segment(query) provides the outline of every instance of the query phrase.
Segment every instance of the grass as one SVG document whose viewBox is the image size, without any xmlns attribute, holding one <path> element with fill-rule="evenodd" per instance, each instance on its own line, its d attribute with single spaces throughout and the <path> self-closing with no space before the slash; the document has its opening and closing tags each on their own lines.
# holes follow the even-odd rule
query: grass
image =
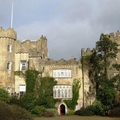
<svg viewBox="0 0 120 120">
<path fill-rule="evenodd" d="M 34 120 L 120 120 L 120 118 L 114 118 L 108 117 L 94 116 L 77 116 L 74 115 L 70 116 L 64 116 L 50 117 L 44 117 L 34 118 Z"/>
</svg>

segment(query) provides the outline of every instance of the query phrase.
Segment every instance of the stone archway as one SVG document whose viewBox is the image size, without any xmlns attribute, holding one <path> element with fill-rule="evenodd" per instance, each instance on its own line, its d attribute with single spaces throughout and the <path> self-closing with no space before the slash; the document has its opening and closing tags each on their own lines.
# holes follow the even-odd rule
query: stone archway
<svg viewBox="0 0 120 120">
<path fill-rule="evenodd" d="M 61 103 L 58 108 L 58 111 L 59 115 L 65 115 L 67 112 L 67 107 L 65 103 Z"/>
<path fill-rule="evenodd" d="M 61 104 L 60 107 L 60 115 L 65 115 L 65 105 Z"/>
</svg>

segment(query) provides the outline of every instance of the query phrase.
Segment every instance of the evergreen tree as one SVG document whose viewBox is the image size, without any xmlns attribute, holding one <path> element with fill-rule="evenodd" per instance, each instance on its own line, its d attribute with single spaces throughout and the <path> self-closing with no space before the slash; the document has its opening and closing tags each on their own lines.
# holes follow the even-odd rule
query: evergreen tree
<svg viewBox="0 0 120 120">
<path fill-rule="evenodd" d="M 118 44 L 115 42 L 109 39 L 107 35 L 101 34 L 100 39 L 100 40 L 96 42 L 96 49 L 95 49 L 90 53 L 92 54 L 87 55 L 83 55 L 81 60 L 84 61 L 83 64 L 84 68 L 88 69 L 89 73 L 89 76 L 91 81 L 95 87 L 96 93 L 96 98 L 100 100 L 101 98 L 102 100 L 101 95 L 104 94 L 99 91 L 104 91 L 105 86 L 108 85 L 109 89 L 112 89 L 114 85 L 114 80 L 109 77 L 108 73 L 112 66 L 111 63 L 112 65 L 111 61 L 113 61 L 116 57 L 119 50 L 118 48 Z M 114 91 L 113 92 L 114 94 Z"/>
</svg>

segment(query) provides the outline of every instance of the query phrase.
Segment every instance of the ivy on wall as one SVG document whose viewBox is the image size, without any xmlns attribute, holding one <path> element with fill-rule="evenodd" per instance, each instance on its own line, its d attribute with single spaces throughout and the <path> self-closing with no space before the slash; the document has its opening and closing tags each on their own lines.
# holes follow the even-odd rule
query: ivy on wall
<svg viewBox="0 0 120 120">
<path fill-rule="evenodd" d="M 77 103 L 79 96 L 79 90 L 81 86 L 80 81 L 81 80 L 75 79 L 73 81 L 72 89 L 72 93 L 73 95 L 71 100 L 65 100 L 63 101 L 67 104 L 68 108 L 71 108 L 69 109 L 74 110 L 76 105 L 79 103 Z"/>
<path fill-rule="evenodd" d="M 35 84 L 37 83 L 35 82 L 39 83 L 37 82 L 39 78 L 39 75 L 40 77 L 42 73 L 38 71 L 33 69 L 34 70 L 31 69 L 26 70 L 25 72 L 21 71 L 15 71 L 15 75 L 19 76 L 23 78 L 25 78 L 26 84 L 26 93 L 33 93 L 35 91 L 36 85 L 38 86 L 40 84 Z"/>
<path fill-rule="evenodd" d="M 35 85 L 37 78 L 40 73 L 38 71 L 34 70 L 27 70 L 25 74 L 26 74 L 26 93 L 33 93 L 35 89 Z"/>
</svg>

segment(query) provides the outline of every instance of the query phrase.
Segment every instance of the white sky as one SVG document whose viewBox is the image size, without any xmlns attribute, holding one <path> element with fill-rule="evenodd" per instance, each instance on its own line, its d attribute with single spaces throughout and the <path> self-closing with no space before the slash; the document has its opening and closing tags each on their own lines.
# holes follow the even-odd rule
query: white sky
<svg viewBox="0 0 120 120">
<path fill-rule="evenodd" d="M 71 56 L 73 56 L 78 59 L 80 58 L 81 48 L 91 48 L 95 47 L 95 44 L 99 39 L 101 33 L 108 34 L 112 32 L 116 33 L 115 32 L 120 29 L 120 0 L 0 0 L 1 5 L 0 8 L 0 26 L 1 26 L 5 29 L 9 28 L 11 23 L 11 14 L 12 2 L 14 5 L 14 12 L 13 27 L 14 29 L 17 33 L 17 38 L 20 40 L 28 39 L 33 40 L 37 40 L 42 35 L 46 36 L 48 40 L 48 43 L 49 57 L 55 59 L 59 59 L 63 58 L 67 60 L 71 58 Z"/>
</svg>

